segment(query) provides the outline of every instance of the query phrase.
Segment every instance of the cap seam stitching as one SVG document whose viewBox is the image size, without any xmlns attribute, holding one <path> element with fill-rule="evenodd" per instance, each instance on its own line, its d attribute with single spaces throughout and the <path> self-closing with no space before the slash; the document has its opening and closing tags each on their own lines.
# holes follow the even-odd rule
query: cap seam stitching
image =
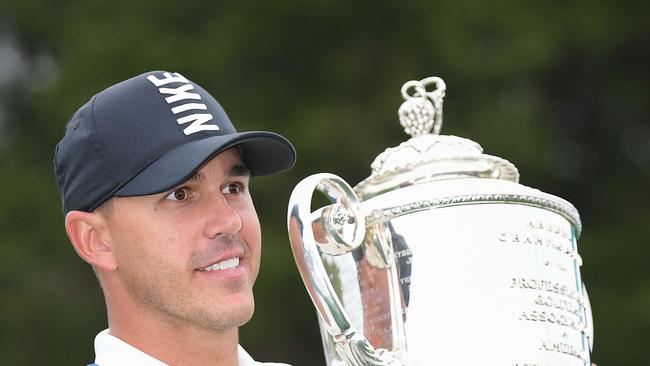
<svg viewBox="0 0 650 366">
<path fill-rule="evenodd" d="M 95 118 L 95 104 L 101 93 L 97 93 L 93 98 L 91 106 L 91 121 L 93 125 L 95 132 L 94 136 L 96 141 L 99 143 L 101 149 L 106 155 L 107 165 L 109 166 L 113 173 L 118 173 L 118 175 L 122 175 L 120 173 L 113 164 L 112 155 L 106 148 L 106 146 L 98 130 Z M 98 206 L 97 203 L 102 200 L 104 201 L 111 197 L 105 194 L 100 200 L 96 200 L 88 207 Z M 111 192 L 111 196 L 117 190 L 114 186 Z"/>
</svg>

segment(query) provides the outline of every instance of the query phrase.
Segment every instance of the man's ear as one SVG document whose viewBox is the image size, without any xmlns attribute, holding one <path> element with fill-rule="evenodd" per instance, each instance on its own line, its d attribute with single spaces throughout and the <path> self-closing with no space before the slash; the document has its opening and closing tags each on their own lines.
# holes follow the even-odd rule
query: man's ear
<svg viewBox="0 0 650 366">
<path fill-rule="evenodd" d="M 65 222 L 66 231 L 74 248 L 80 257 L 87 262 L 95 267 L 110 271 L 115 270 L 117 266 L 107 225 L 106 220 L 103 216 L 97 213 L 78 211 L 71 211 L 66 215 Z"/>
</svg>

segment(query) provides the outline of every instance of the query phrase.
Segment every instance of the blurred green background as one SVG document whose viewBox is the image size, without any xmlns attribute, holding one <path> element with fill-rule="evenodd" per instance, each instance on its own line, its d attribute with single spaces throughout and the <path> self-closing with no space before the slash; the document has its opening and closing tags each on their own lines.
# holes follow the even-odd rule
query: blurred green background
<svg viewBox="0 0 650 366">
<path fill-rule="evenodd" d="M 649 52 L 648 1 L 448 1 L 207 1 L 70 1 L 0 0 L 0 188 L 0 282 L 0 365 L 81 365 L 93 359 L 92 337 L 106 326 L 103 298 L 90 268 L 77 258 L 65 235 L 60 204 L 52 172 L 53 150 L 70 115 L 95 93 L 112 84 L 151 69 L 178 71 L 210 91 L 223 105 L 240 130 L 271 129 L 292 139 L 300 155 L 296 168 L 279 176 L 255 179 L 252 188 L 263 226 L 264 248 L 261 277 L 256 288 L 257 310 L 253 321 L 241 330 L 242 344 L 259 359 L 291 362 L 297 366 L 324 364 L 315 314 L 297 273 L 287 240 L 285 210 L 292 187 L 302 178 L 315 172 L 332 172 L 355 184 L 370 174 L 369 165 L 378 153 L 405 140 L 395 113 L 401 101 L 399 90 L 404 81 L 438 75 L 448 83 L 443 132 L 479 141 L 487 153 L 511 160 L 520 169 L 522 183 L 568 199 L 580 210 L 584 227 L 580 250 L 584 260 L 583 275 L 589 289 L 595 320 L 595 360 L 601 365 L 650 365 L 650 195 Z"/>
</svg>

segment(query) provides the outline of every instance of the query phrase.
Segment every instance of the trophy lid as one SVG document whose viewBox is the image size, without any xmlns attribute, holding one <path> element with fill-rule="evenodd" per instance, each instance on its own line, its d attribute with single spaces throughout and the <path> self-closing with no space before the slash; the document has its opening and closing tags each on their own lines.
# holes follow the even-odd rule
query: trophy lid
<svg viewBox="0 0 650 366">
<path fill-rule="evenodd" d="M 371 175 L 356 186 L 355 190 L 364 200 L 398 188 L 432 181 L 465 178 L 485 178 L 506 180 L 518 183 L 519 175 L 517 168 L 507 160 L 491 155 L 483 154 L 483 150 L 479 144 L 469 139 L 447 135 L 439 135 L 442 124 L 442 106 L 446 88 L 444 81 L 438 77 L 431 77 L 418 81 L 407 81 L 401 90 L 404 101 L 398 111 L 400 122 L 406 133 L 412 137 L 398 146 L 387 149 L 377 157 L 371 165 Z M 431 84 L 437 87 L 431 91 L 426 90 Z M 413 94 L 409 94 L 410 90 L 414 90 Z"/>
</svg>

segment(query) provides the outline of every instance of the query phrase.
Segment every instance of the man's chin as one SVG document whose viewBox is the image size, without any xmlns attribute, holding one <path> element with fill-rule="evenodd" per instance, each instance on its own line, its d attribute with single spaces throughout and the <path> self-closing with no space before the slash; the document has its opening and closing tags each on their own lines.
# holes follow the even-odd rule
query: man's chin
<svg viewBox="0 0 650 366">
<path fill-rule="evenodd" d="M 226 324 L 231 327 L 238 327 L 244 325 L 252 318 L 254 311 L 254 299 L 252 295 L 247 296 L 243 294 L 237 294 L 240 296 L 230 296 L 220 301 L 220 309 L 217 308 L 217 312 L 216 316 L 220 318 L 221 322 Z"/>
</svg>

